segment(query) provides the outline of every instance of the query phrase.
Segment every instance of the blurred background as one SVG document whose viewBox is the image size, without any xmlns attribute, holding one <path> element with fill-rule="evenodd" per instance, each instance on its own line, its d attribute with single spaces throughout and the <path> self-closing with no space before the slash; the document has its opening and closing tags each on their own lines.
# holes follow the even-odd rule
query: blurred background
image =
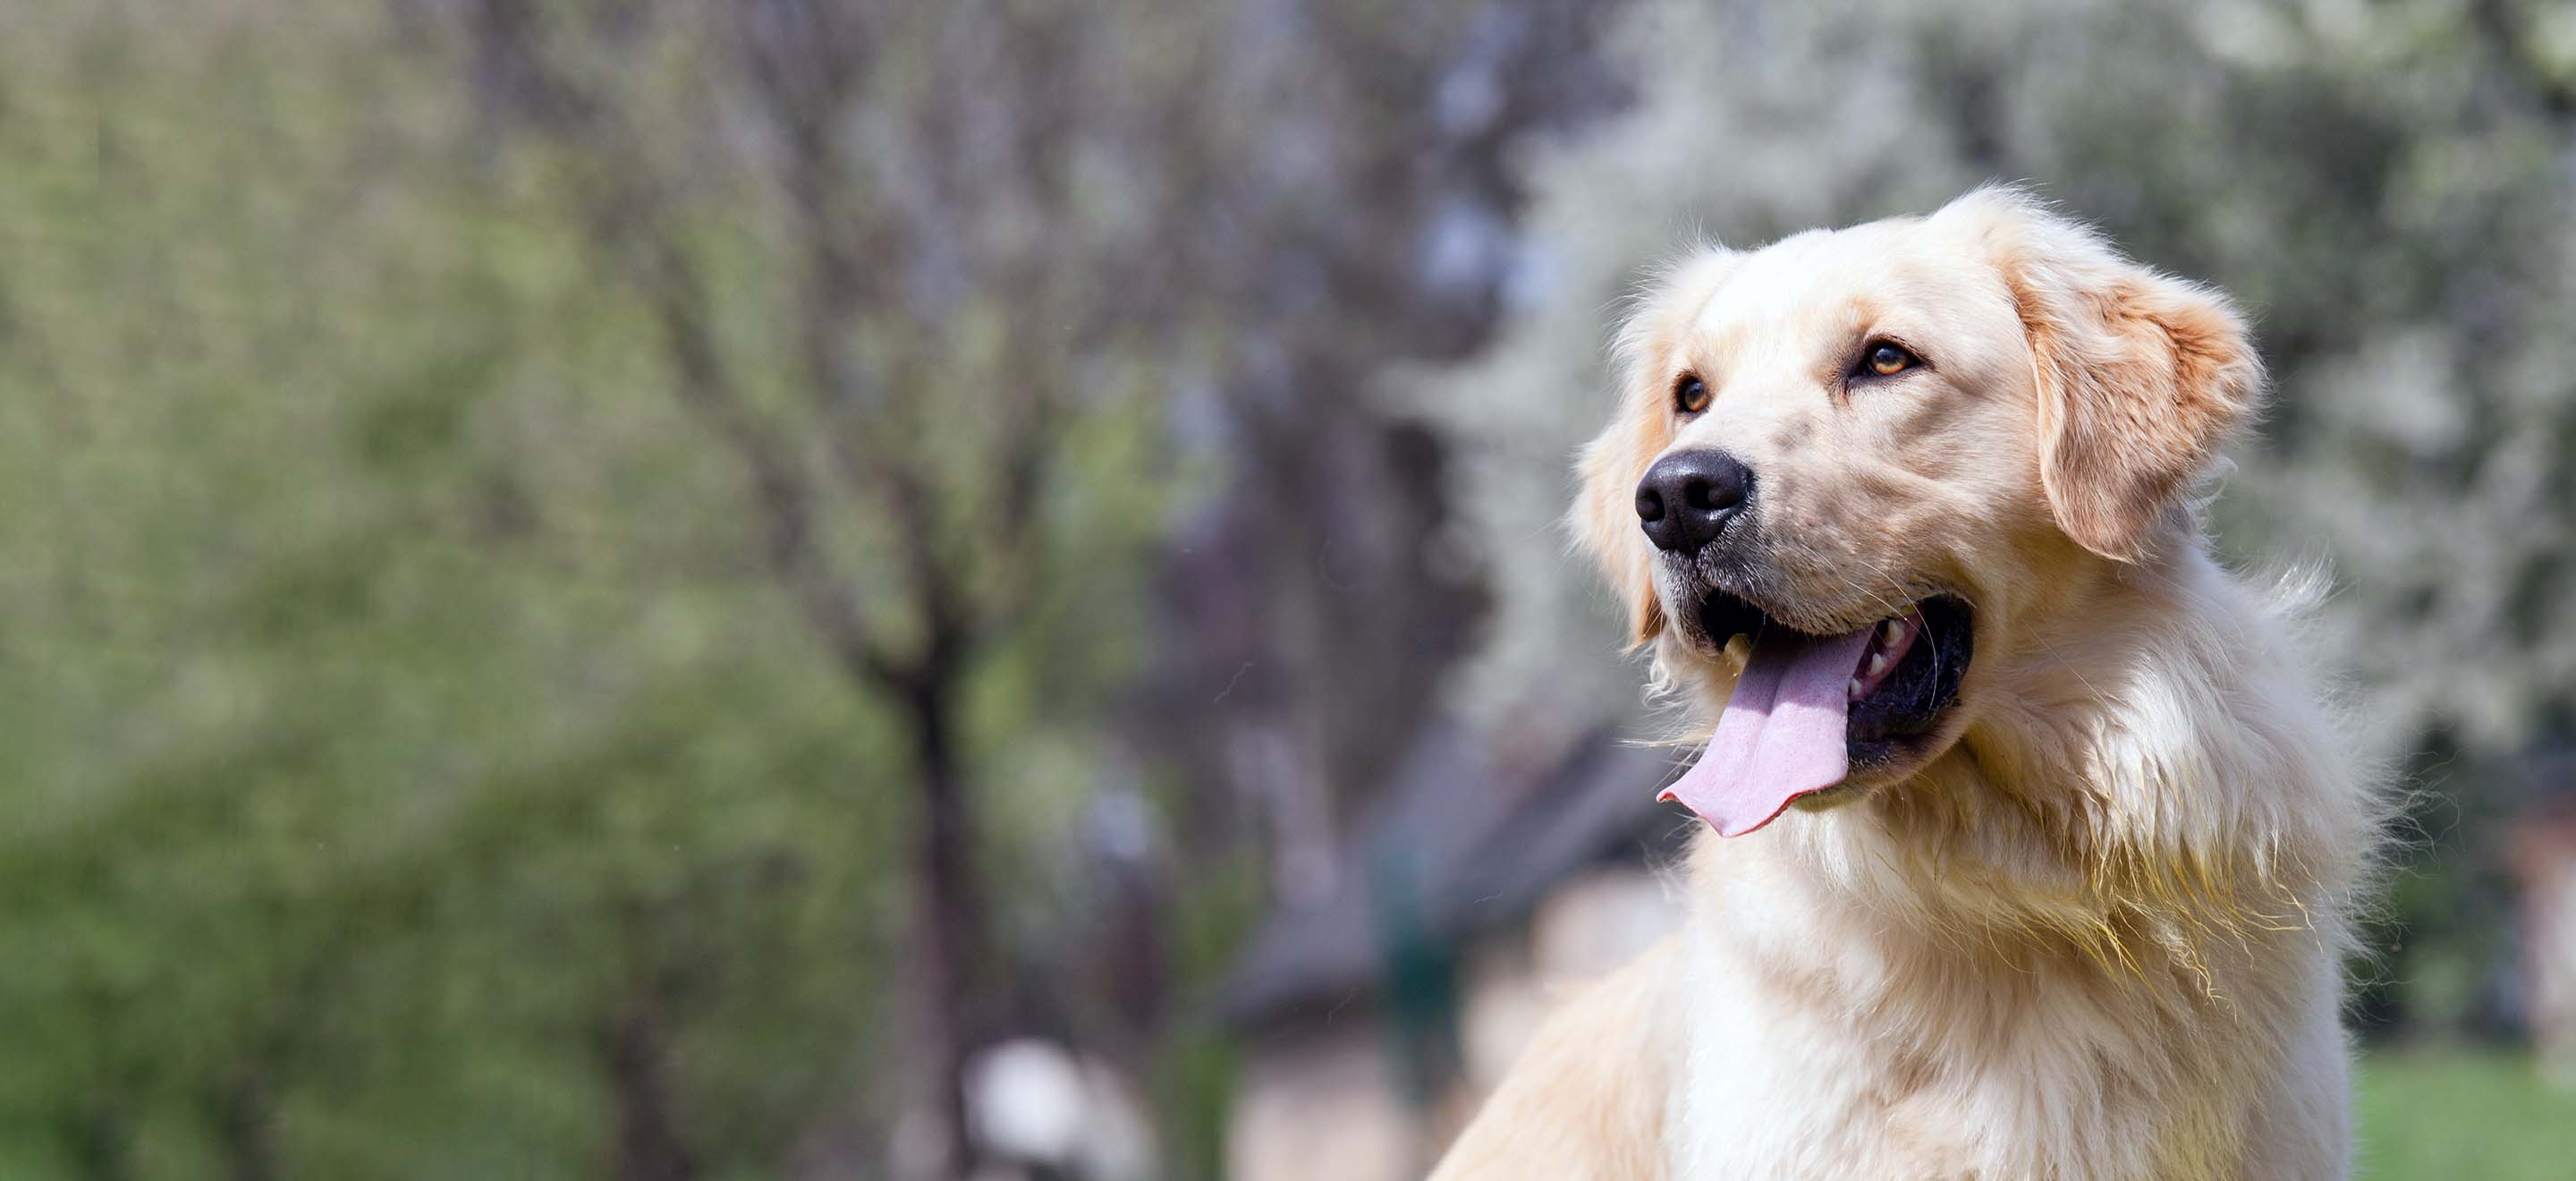
<svg viewBox="0 0 2576 1181">
<path fill-rule="evenodd" d="M 1571 448 L 1606 416 L 1605 327 L 1639 269 L 1698 231 L 1746 244 L 1812 225 L 1926 210 L 1986 178 L 2026 179 L 2154 264 L 2226 286 L 2256 314 L 2279 401 L 2216 508 L 2226 552 L 2253 569 L 2330 566 L 2326 630 L 2374 744 L 2416 791 L 2371 961 L 2356 967 L 2364 1149 L 2377 1177 L 2564 1177 L 2576 1153 L 2576 437 L 2576 8 L 2547 0 L 1597 4 L 1355 0 L 736 0 L 27 0 L 0 7 L 0 981 L 0 1178 L 1352 1178 L 1418 1176 L 1560 984 L 1612 964 L 1663 929 L 1683 816 L 1649 802 L 1669 766 L 1612 613 L 1559 535 Z"/>
</svg>

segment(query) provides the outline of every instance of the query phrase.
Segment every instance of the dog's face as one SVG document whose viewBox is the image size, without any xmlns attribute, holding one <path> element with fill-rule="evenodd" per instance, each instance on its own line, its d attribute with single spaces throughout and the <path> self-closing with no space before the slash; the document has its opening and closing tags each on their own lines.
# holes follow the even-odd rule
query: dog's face
<svg viewBox="0 0 2576 1181">
<path fill-rule="evenodd" d="M 1739 675 L 1783 710 L 1830 672 L 1841 694 L 1849 781 L 1820 799 L 1848 796 L 1916 770 L 1956 743 L 2037 614 L 2066 608 L 2061 591 L 2088 570 L 2146 558 L 2181 528 L 2174 502 L 2253 407 L 2262 380 L 2241 324 L 2218 295 L 2127 262 L 2097 236 L 2011 192 L 1981 190 L 1932 215 L 1798 235 L 1752 253 L 1707 249 L 1664 274 L 1621 333 L 1622 399 L 1617 418 L 1584 454 L 1577 530 L 1632 605 L 1637 639 L 1654 642 L 1667 669 L 1724 693 Z"/>
</svg>

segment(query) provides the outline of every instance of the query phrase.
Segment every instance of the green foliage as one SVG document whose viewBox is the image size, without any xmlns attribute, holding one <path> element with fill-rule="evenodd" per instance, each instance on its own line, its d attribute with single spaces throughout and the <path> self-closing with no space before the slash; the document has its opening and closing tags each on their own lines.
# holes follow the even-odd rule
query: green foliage
<svg viewBox="0 0 2576 1181">
<path fill-rule="evenodd" d="M 675 402 L 652 325 L 586 252 L 554 169 L 521 153 L 473 154 L 469 98 L 443 56 L 396 51 L 385 11 L 359 5 L 323 20 L 208 11 L 147 29 L 111 11 L 30 16 L 0 57 L 0 553 L 0 701 L 14 724 L 0 743 L 0 963 L 0 1175 L 558 1177 L 604 1168 L 616 1129 L 619 1031 L 654 1038 L 684 1147 L 710 1175 L 771 1175 L 826 1126 L 875 1138 L 891 1097 L 874 1067 L 889 1054 L 908 768 L 898 725 L 834 666 L 756 558 L 738 466 Z M 1084 572 L 1032 600 L 1039 638 L 992 655 L 968 687 L 980 758 L 1000 771 L 1051 752 L 1090 766 L 1067 694 L 1133 661 L 1134 543 L 1157 517 L 1149 374 L 1138 372 L 1062 443 L 1073 477 L 1046 510 L 1086 546 Z M 781 262 L 738 236 L 710 235 L 709 258 L 754 383 L 787 381 L 756 317 Z M 1076 773 L 1030 787 L 1039 816 L 1090 786 Z"/>
</svg>

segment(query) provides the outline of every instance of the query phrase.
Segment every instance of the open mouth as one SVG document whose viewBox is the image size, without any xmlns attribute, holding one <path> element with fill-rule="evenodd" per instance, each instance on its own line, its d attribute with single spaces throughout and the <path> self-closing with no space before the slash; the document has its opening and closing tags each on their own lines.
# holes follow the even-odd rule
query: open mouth
<svg viewBox="0 0 2576 1181">
<path fill-rule="evenodd" d="M 1689 805 L 1724 835 L 1739 835 L 1765 825 L 1795 800 L 1835 787 L 1856 770 L 1877 769 L 1923 753 L 1957 695 L 1972 654 L 1973 622 L 1968 606 L 1953 597 L 1935 596 L 1854 631 L 1820 636 L 1788 627 L 1742 598 L 1720 591 L 1702 600 L 1698 621 L 1704 634 L 1719 643 L 1747 635 L 1751 651 L 1706 752 L 1663 796 Z"/>
</svg>

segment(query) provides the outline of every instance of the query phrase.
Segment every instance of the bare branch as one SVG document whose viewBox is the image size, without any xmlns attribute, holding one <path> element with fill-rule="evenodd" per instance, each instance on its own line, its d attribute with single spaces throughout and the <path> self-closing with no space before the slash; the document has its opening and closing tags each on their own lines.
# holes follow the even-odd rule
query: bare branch
<svg viewBox="0 0 2576 1181">
<path fill-rule="evenodd" d="M 539 130 L 566 142 L 580 143 L 604 159 L 606 167 L 587 169 L 580 187 L 583 227 L 595 250 L 634 281 L 654 320 L 671 365 L 677 395 L 745 464 L 762 526 L 765 559 L 835 656 L 853 676 L 899 693 L 912 690 L 935 651 L 908 662 L 868 632 L 858 593 L 829 565 L 818 538 L 819 495 L 805 466 L 785 439 L 766 423 L 730 375 L 712 331 L 713 301 L 661 207 L 649 154 L 636 130 L 618 117 L 616 105 L 585 94 L 540 52 L 520 0 L 486 0 L 476 27 L 478 67 L 509 79 L 523 92 L 546 96 L 544 117 L 534 121 Z M 820 82 L 826 93 L 846 93 L 846 77 L 827 69 Z M 925 602 L 926 617 L 945 610 Z"/>
<path fill-rule="evenodd" d="M 937 660 L 939 654 L 927 653 L 911 664 L 897 659 L 865 631 L 856 593 L 824 563 L 816 537 L 817 497 L 803 464 L 779 436 L 765 424 L 724 374 L 721 358 L 707 326 L 707 297 L 686 257 L 664 238 L 648 241 L 640 278 L 673 366 L 677 393 L 685 405 L 709 424 L 747 466 L 763 524 L 766 557 L 812 625 L 846 668 L 891 690 L 908 690 L 921 674 L 917 666 Z"/>
</svg>

